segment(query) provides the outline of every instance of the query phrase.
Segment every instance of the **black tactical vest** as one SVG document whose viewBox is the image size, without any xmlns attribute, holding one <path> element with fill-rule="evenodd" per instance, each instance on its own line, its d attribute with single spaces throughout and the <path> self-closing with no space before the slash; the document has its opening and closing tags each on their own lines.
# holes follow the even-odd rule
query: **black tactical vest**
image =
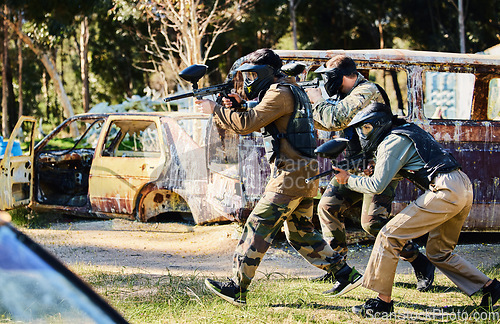
<svg viewBox="0 0 500 324">
<path fill-rule="evenodd" d="M 438 173 L 448 173 L 461 168 L 460 164 L 455 159 L 450 153 L 446 152 L 442 146 L 429 133 L 412 123 L 408 123 L 395 128 L 390 133 L 406 136 L 414 143 L 416 150 L 419 155 L 425 163 L 425 166 L 421 169 L 417 171 L 401 170 L 399 172 L 402 176 L 413 182 L 419 188 L 424 190 L 428 189 L 431 182 Z"/>
<path fill-rule="evenodd" d="M 294 97 L 294 111 L 289 120 L 286 133 L 280 133 L 274 123 L 272 123 L 264 127 L 264 143 L 266 150 L 266 156 L 270 163 L 278 159 L 280 147 L 280 138 L 286 138 L 290 145 L 302 155 L 311 158 L 315 157 L 314 150 L 317 145 L 316 135 L 314 127 L 314 122 L 312 114 L 312 106 L 306 93 L 298 86 L 286 83 L 280 83 L 280 85 L 287 86 L 291 89 Z"/>
</svg>

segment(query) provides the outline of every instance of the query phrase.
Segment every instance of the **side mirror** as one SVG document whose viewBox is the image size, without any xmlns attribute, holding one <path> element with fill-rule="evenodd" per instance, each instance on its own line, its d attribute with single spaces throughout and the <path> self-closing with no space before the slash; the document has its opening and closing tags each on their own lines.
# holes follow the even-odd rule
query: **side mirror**
<svg viewBox="0 0 500 324">
<path fill-rule="evenodd" d="M 336 138 L 326 142 L 315 149 L 314 152 L 316 154 L 320 157 L 331 159 L 335 159 L 344 151 L 348 144 L 349 140 L 344 138 Z"/>
<path fill-rule="evenodd" d="M 195 64 L 186 68 L 179 73 L 179 76 L 183 79 L 193 84 L 193 90 L 197 90 L 198 86 L 197 82 L 206 74 L 208 67 L 207 65 L 199 64 Z"/>
</svg>

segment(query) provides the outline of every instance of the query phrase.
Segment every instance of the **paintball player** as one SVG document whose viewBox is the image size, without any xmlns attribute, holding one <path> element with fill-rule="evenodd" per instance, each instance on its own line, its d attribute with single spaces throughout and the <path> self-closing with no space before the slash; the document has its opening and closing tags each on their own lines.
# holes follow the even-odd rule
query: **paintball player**
<svg viewBox="0 0 500 324">
<path fill-rule="evenodd" d="M 334 167 L 339 172 L 335 177 L 339 183 L 354 191 L 366 194 L 377 194 L 383 192 L 397 174 L 411 181 L 425 192 L 393 218 L 379 231 L 364 275 L 363 286 L 379 293 L 377 299 L 370 299 L 363 305 L 352 307 L 355 313 L 364 316 L 373 316 L 393 312 L 394 308 L 391 298 L 392 287 L 399 257 L 406 243 L 410 240 L 428 233 L 426 252 L 428 259 L 464 292 L 469 296 L 482 289 L 483 297 L 481 303 L 481 307 L 490 307 L 496 303 L 500 297 L 500 283 L 496 279 L 492 280 L 471 264 L 453 252 L 458 240 L 462 226 L 471 208 L 473 200 L 473 189 L 469 179 L 453 156 L 444 150 L 430 134 L 413 124 L 393 116 L 390 108 L 383 104 L 375 103 L 366 107 L 354 117 L 350 124 L 359 136 L 362 148 L 373 147 L 376 152 L 376 162 L 373 174 L 369 177 L 360 177 Z"/>
<path fill-rule="evenodd" d="M 246 134 L 263 129 L 266 152 L 272 169 L 270 179 L 261 198 L 246 221 L 241 238 L 235 250 L 233 262 L 233 278 L 223 283 L 206 278 L 205 285 L 214 293 L 223 299 L 235 305 L 245 305 L 249 286 L 262 259 L 283 224 L 287 241 L 312 265 L 332 273 L 337 280 L 344 284 L 344 293 L 360 284 L 362 275 L 347 265 L 343 257 L 331 248 L 315 228 L 311 220 L 313 213 L 313 197 L 317 194 L 318 182 L 305 183 L 305 179 L 318 173 L 318 163 L 314 156 L 316 139 L 310 103 L 306 94 L 293 80 L 282 75 L 280 71 L 282 64 L 280 57 L 270 49 L 260 49 L 246 56 L 247 62 L 237 69 L 243 73 L 245 97 L 250 100 L 258 99 L 258 104 L 245 112 L 225 107 L 210 100 L 195 100 L 198 111 L 206 113 L 213 113 L 219 123 L 240 134 Z M 233 94 L 238 103 L 245 104 L 238 95 Z"/>
<path fill-rule="evenodd" d="M 326 100 L 322 98 L 320 89 L 316 88 L 305 89 L 313 104 L 313 116 L 317 128 L 329 131 L 342 131 L 341 136 L 348 138 L 349 142 L 346 152 L 347 158 L 361 152 L 358 135 L 352 129 L 347 127 L 352 118 L 361 110 L 372 103 L 384 103 L 390 105 L 387 95 L 381 87 L 374 83 L 369 81 L 357 71 L 355 63 L 352 59 L 344 55 L 338 55 L 328 60 L 326 64 L 315 71 L 321 74 L 326 92 L 331 98 Z M 324 239 L 329 243 L 331 247 L 343 255 L 347 255 L 346 233 L 343 213 L 356 203 L 362 200 L 361 225 L 364 230 L 376 237 L 379 231 L 388 221 L 397 185 L 401 179 L 394 179 L 386 186 L 384 190 L 375 194 L 355 192 L 340 184 L 333 178 L 323 194 L 318 205 L 318 214 Z M 410 262 L 414 269 L 417 280 L 417 290 L 424 291 L 430 289 L 434 279 L 435 268 L 423 254 L 418 250 L 418 246 L 412 242 L 408 242 L 400 255 L 402 259 Z M 332 273 L 327 273 L 320 277 L 312 278 L 313 281 L 333 281 Z M 323 293 L 336 296 L 342 288 L 337 282 L 332 289 Z M 374 155 L 371 148 L 363 152 L 369 156 Z M 371 172 L 368 168 L 365 173 Z"/>
</svg>

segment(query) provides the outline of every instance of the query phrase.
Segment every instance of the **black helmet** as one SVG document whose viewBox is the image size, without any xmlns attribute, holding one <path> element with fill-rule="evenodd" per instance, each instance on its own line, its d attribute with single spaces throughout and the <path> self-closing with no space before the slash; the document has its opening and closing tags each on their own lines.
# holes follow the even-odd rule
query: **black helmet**
<svg viewBox="0 0 500 324">
<path fill-rule="evenodd" d="M 354 61 L 350 60 L 346 60 L 346 64 L 342 64 L 338 67 L 332 67 L 328 68 L 324 64 L 314 71 L 316 73 L 320 73 L 324 81 L 325 92 L 331 97 L 337 94 L 343 82 L 343 76 L 351 75 L 357 72 L 356 67 Z"/>
<path fill-rule="evenodd" d="M 381 103 L 371 103 L 366 107 L 355 115 L 355 116 L 349 124 L 348 127 L 354 127 L 359 137 L 362 149 L 366 152 L 374 151 L 390 130 L 392 127 L 393 114 L 389 106 Z"/>
<path fill-rule="evenodd" d="M 243 75 L 244 81 L 244 91 L 249 100 L 257 98 L 262 91 L 266 91 L 274 81 L 274 77 L 277 73 L 276 69 L 269 65 L 265 64 L 260 65 L 256 64 L 249 63 L 245 63 L 239 67 L 236 71 L 241 71 Z"/>
</svg>

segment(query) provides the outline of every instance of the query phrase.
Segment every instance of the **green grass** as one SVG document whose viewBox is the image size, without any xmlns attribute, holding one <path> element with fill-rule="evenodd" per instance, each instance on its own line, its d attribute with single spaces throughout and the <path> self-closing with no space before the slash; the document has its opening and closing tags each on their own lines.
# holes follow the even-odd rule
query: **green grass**
<svg viewBox="0 0 500 324">
<path fill-rule="evenodd" d="M 352 314 L 351 306 L 363 304 L 366 299 L 375 297 L 376 293 L 364 288 L 359 288 L 339 298 L 324 297 L 321 292 L 331 288 L 331 284 L 310 282 L 306 279 L 289 277 L 277 273 L 259 274 L 260 279 L 253 280 L 248 296 L 247 307 L 236 307 L 218 298 L 207 290 L 203 282 L 205 277 L 197 272 L 182 276 L 176 275 L 131 274 L 123 272 L 104 272 L 91 265 L 78 265 L 71 268 L 75 272 L 124 316 L 131 323 L 235 323 L 239 322 L 258 323 L 411 323 L 415 322 L 450 323 L 500 323 L 500 306 L 496 306 L 493 313 L 485 314 L 494 318 L 482 318 L 475 305 L 480 302 L 480 296 L 467 297 L 447 278 L 438 271 L 433 289 L 429 292 L 422 293 L 415 290 L 415 279 L 413 274 L 398 274 L 395 279 L 393 297 L 398 318 L 385 320 L 364 319 Z M 14 222 L 21 226 L 33 228 L 43 227 L 56 221 L 51 216 L 62 220 L 61 216 L 32 214 L 26 209 L 21 208 L 10 212 Z M 500 263 L 494 267 L 482 270 L 491 278 L 500 278 Z M 470 320 L 464 322 L 464 316 Z"/>
<path fill-rule="evenodd" d="M 56 213 L 52 212 L 48 213 L 37 213 L 25 207 L 21 207 L 8 211 L 12 218 L 12 223 L 18 227 L 33 228 L 48 228 L 51 224 L 59 222 L 65 219 L 61 214 Z"/>
<path fill-rule="evenodd" d="M 107 273 L 100 272 L 88 266 L 78 266 L 75 271 L 107 300 L 132 323 L 234 323 L 238 322 L 263 323 L 374 323 L 373 319 L 362 319 L 352 313 L 351 307 L 363 303 L 366 299 L 376 297 L 375 293 L 364 288 L 359 288 L 339 298 L 323 297 L 321 292 L 330 288 L 331 284 L 310 282 L 302 278 L 287 278 L 277 274 L 270 274 L 261 279 L 253 280 L 245 307 L 236 307 L 222 300 L 208 292 L 203 283 L 204 277 L 198 273 L 184 276 L 170 275 L 162 276 L 141 274 Z M 480 302 L 480 295 L 470 298 L 458 290 L 454 284 L 442 274 L 437 275 L 434 289 L 429 292 L 422 293 L 415 290 L 415 280 L 413 274 L 396 276 L 393 297 L 398 318 L 383 322 L 414 322 L 423 319 L 427 322 L 463 323 L 464 315 L 476 323 L 499 323 L 500 307 L 496 307 L 490 317 L 496 319 L 492 321 L 481 317 L 474 305 Z M 485 272 L 491 277 L 500 277 L 499 265 Z"/>
</svg>

